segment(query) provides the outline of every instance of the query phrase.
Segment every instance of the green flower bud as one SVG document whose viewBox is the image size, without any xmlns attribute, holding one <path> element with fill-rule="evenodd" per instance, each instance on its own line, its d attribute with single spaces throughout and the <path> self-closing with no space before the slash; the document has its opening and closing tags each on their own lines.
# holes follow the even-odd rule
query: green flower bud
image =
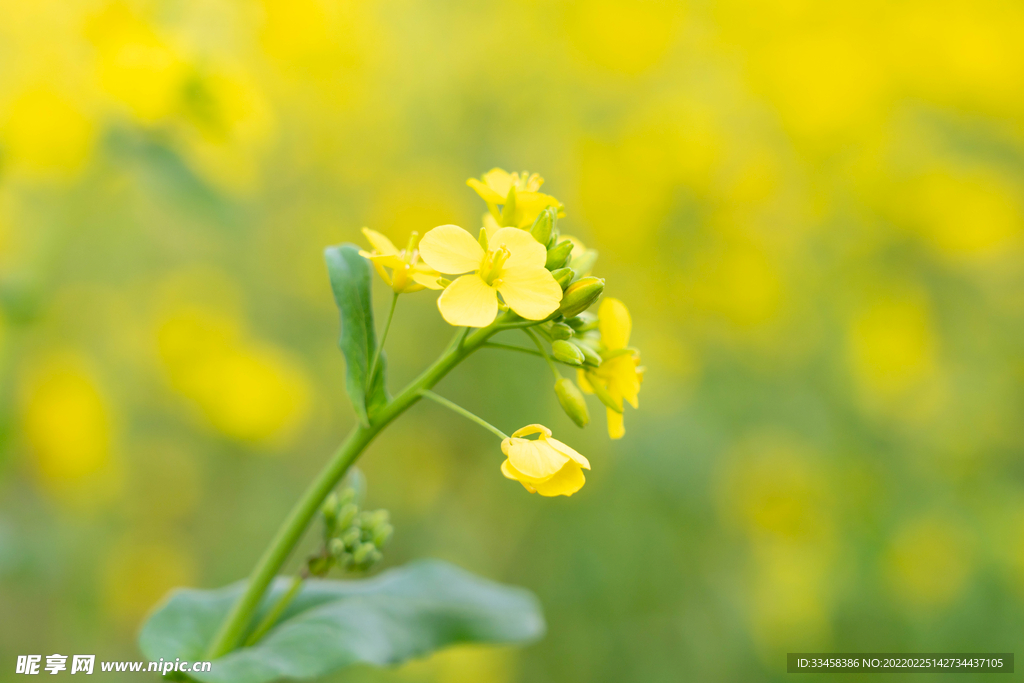
<svg viewBox="0 0 1024 683">
<path fill-rule="evenodd" d="M 513 184 L 510 188 L 502 209 L 500 222 L 502 226 L 515 226 L 516 196 L 516 186 Z"/>
<path fill-rule="evenodd" d="M 554 211 L 553 207 L 549 207 L 540 213 L 535 220 L 530 230 L 532 236 L 542 245 L 546 245 L 551 236 L 553 223 L 553 215 Z"/>
<path fill-rule="evenodd" d="M 337 518 L 336 528 L 342 529 L 346 529 L 351 526 L 359 511 L 358 506 L 354 503 L 348 503 L 342 507 L 338 513 Z"/>
<path fill-rule="evenodd" d="M 563 290 L 568 287 L 572 280 L 575 276 L 575 272 L 570 268 L 563 268 L 552 271 L 552 275 Z"/>
<path fill-rule="evenodd" d="M 353 552 L 353 562 L 357 565 L 363 565 L 370 564 L 366 561 L 371 558 L 375 554 L 379 554 L 376 547 L 373 543 L 367 542 L 359 545 Z"/>
<path fill-rule="evenodd" d="M 573 254 L 569 265 L 577 272 L 583 275 L 588 275 L 593 268 L 598 257 L 598 251 L 591 249 L 585 249 L 582 254 Z"/>
<path fill-rule="evenodd" d="M 584 312 L 570 318 L 568 316 L 565 322 L 578 333 L 585 332 L 597 328 L 598 324 L 597 316 L 592 313 Z"/>
<path fill-rule="evenodd" d="M 330 529 L 336 525 L 338 513 L 341 506 L 338 495 L 332 492 L 325 501 L 321 509 L 324 518 L 325 526 Z"/>
<path fill-rule="evenodd" d="M 393 526 L 385 522 L 374 530 L 372 541 L 375 546 L 379 549 L 383 548 L 390 539 L 393 534 L 394 530 Z"/>
<path fill-rule="evenodd" d="M 336 558 L 342 556 L 346 551 L 345 543 L 340 538 L 332 538 L 327 547 L 329 553 Z"/>
<path fill-rule="evenodd" d="M 552 323 L 550 332 L 552 337 L 557 340 L 561 340 L 568 339 L 574 335 L 574 330 L 569 326 L 563 323 Z"/>
<path fill-rule="evenodd" d="M 564 292 L 559 312 L 567 319 L 575 317 L 591 306 L 602 293 L 605 285 L 604 280 L 596 277 L 585 277 L 572 283 Z"/>
<path fill-rule="evenodd" d="M 566 263 L 573 248 L 572 242 L 565 240 L 555 245 L 554 248 L 548 250 L 545 266 L 548 270 L 553 270 L 562 268 Z"/>
<path fill-rule="evenodd" d="M 360 543 L 362 534 L 359 528 L 355 527 L 350 527 L 338 537 L 349 551 L 353 549 Z"/>
<path fill-rule="evenodd" d="M 566 340 L 554 340 L 551 345 L 553 357 L 557 360 L 577 367 L 582 366 L 585 359 L 585 355 L 577 346 Z"/>
<path fill-rule="evenodd" d="M 589 414 L 584 397 L 578 388 L 570 379 L 562 378 L 555 383 L 555 393 L 562 408 L 578 427 L 584 428 L 589 422 Z"/>
<path fill-rule="evenodd" d="M 584 359 L 583 363 L 588 366 L 597 367 L 601 364 L 601 357 L 596 351 L 587 344 L 573 340 L 574 345 L 583 353 Z"/>
</svg>

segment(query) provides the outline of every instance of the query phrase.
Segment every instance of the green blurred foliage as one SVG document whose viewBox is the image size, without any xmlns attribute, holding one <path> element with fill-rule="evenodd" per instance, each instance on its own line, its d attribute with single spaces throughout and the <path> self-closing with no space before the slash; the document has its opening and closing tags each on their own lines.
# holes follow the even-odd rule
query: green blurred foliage
<svg viewBox="0 0 1024 683">
<path fill-rule="evenodd" d="M 1024 50 L 1024 9 L 1019 2 L 610 2 L 479 3 L 185 0 L 1 0 L 0 7 L 0 656 L 6 668 L 17 653 L 96 653 L 99 659 L 135 659 L 134 632 L 148 608 L 173 585 L 219 586 L 245 574 L 295 498 L 352 423 L 322 249 L 372 227 L 397 241 L 445 222 L 476 229 L 484 208 L 463 181 L 496 165 L 540 171 L 568 210 L 562 228 L 598 250 L 608 293 L 629 305 L 647 373 L 639 412 L 626 411 L 626 438 L 609 444 L 599 418 L 582 433 L 559 411 L 544 363 L 483 350 L 437 389 L 507 430 L 542 421 L 591 460 L 588 485 L 572 499 L 543 500 L 500 476 L 501 452 L 490 435 L 431 405 L 419 405 L 376 442 L 363 460 L 371 505 L 391 509 L 397 531 L 385 565 L 430 555 L 538 592 L 548 613 L 550 634 L 527 651 L 460 649 L 394 672 L 350 671 L 338 681 L 580 681 L 782 680 L 787 651 L 1010 651 L 1024 636 L 1024 419 Z M 393 384 L 409 379 L 442 348 L 449 335 L 428 291 L 402 297 L 388 344 Z M 378 317 L 389 297 L 378 281 Z"/>
</svg>

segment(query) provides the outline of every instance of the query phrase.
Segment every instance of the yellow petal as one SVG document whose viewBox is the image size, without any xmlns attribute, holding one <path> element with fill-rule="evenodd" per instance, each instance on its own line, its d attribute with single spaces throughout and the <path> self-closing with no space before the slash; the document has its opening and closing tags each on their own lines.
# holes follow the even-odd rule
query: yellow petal
<svg viewBox="0 0 1024 683">
<path fill-rule="evenodd" d="M 437 290 L 445 289 L 438 282 L 439 274 L 431 269 L 419 267 L 413 267 L 411 274 L 411 278 L 417 283 L 428 289 Z"/>
<path fill-rule="evenodd" d="M 503 203 L 507 197 L 513 183 L 512 175 L 508 172 L 500 168 L 496 167 L 484 174 L 481 179 L 487 186 L 501 198 L 497 203 Z"/>
<path fill-rule="evenodd" d="M 545 246 L 538 243 L 528 231 L 511 227 L 506 227 L 497 231 L 492 235 L 488 233 L 488 248 L 493 251 L 504 245 L 511 254 L 504 264 L 504 268 L 514 269 L 524 267 L 543 268 L 546 262 L 547 254 Z"/>
<path fill-rule="evenodd" d="M 601 378 L 606 379 L 608 393 L 617 399 L 626 399 L 634 408 L 638 408 L 638 397 L 642 376 L 637 370 L 638 358 L 633 354 L 623 354 L 602 363 L 597 372 Z"/>
<path fill-rule="evenodd" d="M 561 207 L 561 203 L 555 198 L 551 196 L 537 192 L 525 191 L 521 191 L 516 193 L 516 213 L 519 218 L 519 225 L 522 227 L 528 227 L 544 209 L 550 206 L 556 207 Z"/>
<path fill-rule="evenodd" d="M 484 327 L 492 323 L 497 314 L 498 306 L 496 291 L 484 282 L 476 273 L 460 276 L 448 286 L 438 299 L 438 306 L 445 321 L 454 326 L 477 327 Z"/>
<path fill-rule="evenodd" d="M 582 392 L 589 395 L 595 393 L 589 382 L 587 375 L 583 369 L 577 369 L 577 382 Z"/>
<path fill-rule="evenodd" d="M 541 267 L 524 267 L 515 269 L 502 268 L 496 283 L 505 303 L 516 313 L 527 320 L 542 320 L 557 310 L 562 296 L 562 290 L 549 271 Z"/>
<path fill-rule="evenodd" d="M 609 438 L 614 439 L 619 439 L 623 437 L 625 433 L 623 415 L 609 408 L 607 410 L 606 408 Z"/>
<path fill-rule="evenodd" d="M 550 438 L 546 438 L 547 443 L 560 453 L 567 456 L 579 466 L 586 469 L 591 469 L 590 464 L 586 457 L 576 451 L 572 448 L 556 439 Z"/>
<path fill-rule="evenodd" d="M 631 320 L 628 310 L 622 302 L 614 298 L 605 297 L 598 310 L 599 326 L 602 342 L 606 348 L 613 350 L 623 348 L 628 345 L 631 332 Z"/>
<path fill-rule="evenodd" d="M 484 255 L 483 250 L 475 238 L 462 228 L 454 225 L 443 225 L 434 228 L 426 233 L 419 244 L 420 255 L 425 263 L 432 268 L 442 273 L 455 274 L 478 270 Z"/>
<path fill-rule="evenodd" d="M 379 232 L 363 227 L 362 231 L 364 235 L 376 251 L 381 254 L 388 255 L 398 254 L 398 250 L 388 238 Z"/>
<path fill-rule="evenodd" d="M 375 265 L 379 265 L 391 268 L 403 268 L 408 264 L 395 254 L 372 254 L 368 257 L 373 261 Z"/>
<path fill-rule="evenodd" d="M 543 482 L 534 485 L 538 493 L 543 496 L 550 497 L 561 495 L 570 496 L 582 488 L 585 483 L 585 477 L 581 469 L 573 463 L 569 463 L 556 474 Z"/>
<path fill-rule="evenodd" d="M 375 260 L 371 259 L 371 262 L 378 274 L 385 282 L 390 288 L 392 285 L 392 280 L 383 266 Z"/>
<path fill-rule="evenodd" d="M 522 475 L 513 468 L 507 459 L 502 463 L 501 468 L 502 473 L 506 478 L 519 481 L 529 493 L 535 493 L 538 491 L 527 482 L 522 480 Z"/>
<path fill-rule="evenodd" d="M 505 195 L 500 195 L 487 185 L 476 178 L 471 178 L 467 180 L 467 185 L 474 189 L 480 197 L 490 204 L 501 204 L 506 200 L 507 191 Z"/>
<path fill-rule="evenodd" d="M 535 423 L 521 428 L 512 433 L 512 437 L 515 438 L 527 436 L 535 434 L 543 434 L 547 437 L 551 437 L 552 433 L 548 428 L 540 424 Z"/>
<path fill-rule="evenodd" d="M 571 458 L 557 451 L 548 444 L 545 439 L 532 440 L 517 438 L 510 438 L 502 441 L 502 450 L 508 458 L 511 466 L 520 473 L 533 485 L 545 480 L 560 470 Z"/>
</svg>

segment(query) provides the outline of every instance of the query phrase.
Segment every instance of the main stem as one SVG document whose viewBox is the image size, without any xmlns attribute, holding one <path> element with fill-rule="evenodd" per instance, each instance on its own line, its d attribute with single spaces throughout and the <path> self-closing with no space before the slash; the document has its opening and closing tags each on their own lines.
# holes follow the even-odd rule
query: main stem
<svg viewBox="0 0 1024 683">
<path fill-rule="evenodd" d="M 266 590 L 298 542 L 323 501 L 369 444 L 387 425 L 421 398 L 421 392 L 431 388 L 464 359 L 481 346 L 494 334 L 504 328 L 500 318 L 494 324 L 471 333 L 467 330 L 460 330 L 456 336 L 458 343 L 451 344 L 441 356 L 416 379 L 371 418 L 369 425 L 356 425 L 341 444 L 292 509 L 251 572 L 245 591 L 225 618 L 206 652 L 206 659 L 212 660 L 222 656 L 238 647 Z"/>
</svg>

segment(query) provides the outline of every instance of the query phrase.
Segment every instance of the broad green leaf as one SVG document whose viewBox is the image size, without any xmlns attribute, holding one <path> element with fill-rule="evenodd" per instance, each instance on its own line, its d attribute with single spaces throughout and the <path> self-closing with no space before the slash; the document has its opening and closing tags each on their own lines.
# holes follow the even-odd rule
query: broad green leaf
<svg viewBox="0 0 1024 683">
<path fill-rule="evenodd" d="M 359 253 L 359 248 L 351 244 L 343 244 L 325 249 L 325 258 L 335 301 L 340 313 L 341 323 L 341 334 L 339 344 L 346 361 L 346 387 L 358 418 L 365 426 L 376 409 L 385 404 L 389 399 L 386 392 L 386 355 L 381 352 L 371 387 L 367 377 L 377 345 L 372 306 L 370 265 Z"/>
<path fill-rule="evenodd" d="M 252 647 L 237 650 L 213 662 L 210 672 L 190 674 L 203 683 L 264 683 L 281 678 L 308 679 L 354 664 L 395 665 L 457 643 L 525 643 L 541 637 L 546 627 L 536 598 L 524 589 L 502 585 L 476 576 L 444 562 L 428 560 L 393 569 L 371 579 L 351 581 L 308 580 L 274 628 Z M 139 645 L 147 659 L 201 661 L 205 647 L 245 584 L 241 582 L 216 590 L 180 589 L 172 593 L 143 626 Z M 278 578 L 259 609 L 264 613 L 288 587 L 289 579 Z"/>
</svg>

